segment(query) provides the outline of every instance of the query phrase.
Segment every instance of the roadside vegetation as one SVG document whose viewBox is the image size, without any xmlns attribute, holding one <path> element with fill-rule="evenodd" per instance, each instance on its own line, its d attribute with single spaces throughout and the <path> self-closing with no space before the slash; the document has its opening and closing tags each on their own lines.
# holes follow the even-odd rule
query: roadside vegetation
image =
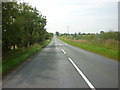
<svg viewBox="0 0 120 90">
<path fill-rule="evenodd" d="M 119 49 L 120 51 L 119 45 L 120 47 L 120 40 L 118 36 L 119 36 L 119 32 L 111 31 L 107 32 L 101 31 L 100 34 L 88 33 L 89 34 L 82 33 L 68 34 L 64 33 L 66 34 L 59 34 L 58 32 L 56 33 L 59 39 L 67 43 L 78 47 L 86 50 L 91 51 L 98 54 L 114 59 L 118 61 L 120 61 L 120 60 L 118 53 Z"/>
<path fill-rule="evenodd" d="M 17 69 L 15 68 L 17 67 L 22 64 L 22 63 L 28 59 L 32 56 L 34 55 L 41 50 L 41 49 L 49 44 L 50 40 L 49 40 L 45 41 L 45 42 L 40 44 L 38 43 L 37 43 L 32 46 L 27 48 L 23 48 L 11 51 L 7 57 L 5 57 L 2 63 L 3 63 L 2 66 L 3 67 L 2 70 L 3 75 L 6 75 L 11 72 L 11 70 Z"/>
<path fill-rule="evenodd" d="M 46 17 L 47 16 L 43 16 L 36 8 L 34 8 L 27 3 L 7 2 L 3 2 L 2 5 L 2 73 L 3 75 L 9 72 L 15 68 L 30 57 L 40 50 L 49 43 L 53 36 L 53 33 L 49 33 L 47 32 L 45 27 L 47 22 Z"/>
</svg>

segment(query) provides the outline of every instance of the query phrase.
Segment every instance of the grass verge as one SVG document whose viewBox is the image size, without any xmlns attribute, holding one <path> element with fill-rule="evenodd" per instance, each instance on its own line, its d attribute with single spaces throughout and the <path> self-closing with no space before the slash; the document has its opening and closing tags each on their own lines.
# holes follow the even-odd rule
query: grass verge
<svg viewBox="0 0 120 90">
<path fill-rule="evenodd" d="M 2 75 L 5 76 L 6 75 L 16 68 L 25 61 L 29 58 L 34 55 L 44 47 L 48 45 L 50 42 L 50 40 L 45 41 L 44 43 L 38 44 L 38 43 L 33 45 L 32 47 L 19 49 L 14 51 L 15 52 L 10 53 L 12 54 L 2 60 Z"/>
<path fill-rule="evenodd" d="M 118 50 L 114 49 L 107 48 L 98 46 L 91 43 L 79 43 L 74 41 L 68 40 L 62 38 L 58 38 L 61 40 L 62 40 L 62 41 L 74 46 L 87 50 L 101 55 L 104 56 L 111 58 L 115 60 L 120 61 L 120 59 L 118 57 Z"/>
</svg>

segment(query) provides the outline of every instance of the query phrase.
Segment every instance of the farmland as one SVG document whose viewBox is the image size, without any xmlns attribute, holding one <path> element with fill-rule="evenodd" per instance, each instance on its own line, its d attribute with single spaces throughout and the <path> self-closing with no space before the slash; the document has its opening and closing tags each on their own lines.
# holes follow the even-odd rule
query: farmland
<svg viewBox="0 0 120 90">
<path fill-rule="evenodd" d="M 73 34 L 68 34 L 70 35 L 62 34 L 60 35 L 59 38 L 60 39 L 65 42 L 72 45 L 76 46 L 80 48 L 85 49 L 89 51 L 92 51 L 93 52 L 101 55 L 104 56 L 117 60 L 119 60 L 118 55 L 119 46 L 120 44 L 118 35 L 120 34 L 118 32 L 110 31 L 109 32 L 105 32 L 98 34 L 83 34 L 85 35 L 81 34 L 75 34 L 77 33 Z"/>
</svg>

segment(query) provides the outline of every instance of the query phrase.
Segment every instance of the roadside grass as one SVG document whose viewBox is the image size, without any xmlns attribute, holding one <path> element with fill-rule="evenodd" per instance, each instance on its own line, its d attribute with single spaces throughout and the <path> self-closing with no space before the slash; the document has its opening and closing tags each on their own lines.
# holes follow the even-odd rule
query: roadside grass
<svg viewBox="0 0 120 90">
<path fill-rule="evenodd" d="M 110 48 L 103 46 L 99 46 L 101 45 L 94 44 L 88 41 L 89 42 L 79 42 L 67 39 L 63 38 L 60 38 L 59 36 L 60 41 L 61 39 L 62 41 L 74 46 L 87 50 L 101 55 L 104 56 L 111 58 L 115 60 L 120 61 L 120 59 L 118 57 L 118 48 L 114 47 L 116 48 Z"/>
<path fill-rule="evenodd" d="M 16 50 L 13 52 L 8 56 L 2 60 L 2 72 L 3 76 L 8 74 L 9 73 L 21 64 L 29 58 L 34 55 L 44 47 L 48 45 L 50 42 L 50 40 L 48 40 L 43 43 L 39 44 L 37 43 L 33 45 L 33 46 L 28 48 L 24 48 Z"/>
</svg>

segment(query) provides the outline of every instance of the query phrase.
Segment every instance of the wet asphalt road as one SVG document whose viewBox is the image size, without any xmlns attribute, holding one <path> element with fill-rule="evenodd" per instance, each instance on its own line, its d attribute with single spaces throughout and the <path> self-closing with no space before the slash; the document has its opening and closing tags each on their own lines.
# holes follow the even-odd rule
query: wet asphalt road
<svg viewBox="0 0 120 90">
<path fill-rule="evenodd" d="M 3 84 L 3 88 L 90 88 L 90 86 L 88 83 L 75 68 L 73 64 L 70 62 L 69 58 L 77 65 L 79 69 L 93 86 L 96 88 L 118 88 L 118 62 L 115 61 L 111 59 L 92 53 L 67 44 L 63 42 L 56 38 L 53 38 L 52 42 L 37 55 L 36 57 L 32 58 L 32 60 L 24 66 L 11 77 L 7 82 Z"/>
</svg>

